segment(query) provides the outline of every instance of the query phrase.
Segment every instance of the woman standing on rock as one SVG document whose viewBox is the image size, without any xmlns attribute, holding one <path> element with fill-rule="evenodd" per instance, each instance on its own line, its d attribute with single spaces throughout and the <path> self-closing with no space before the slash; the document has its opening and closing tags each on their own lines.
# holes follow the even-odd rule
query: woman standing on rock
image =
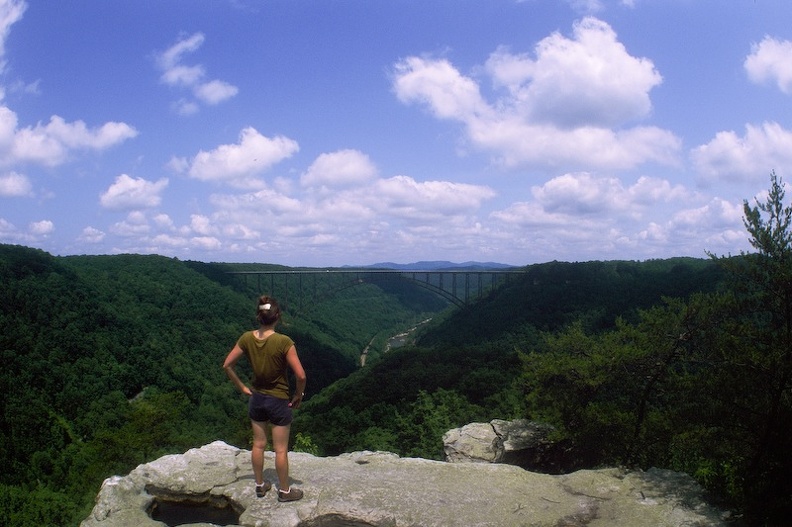
<svg viewBox="0 0 792 527">
<path fill-rule="evenodd" d="M 273 485 L 263 479 L 264 452 L 268 442 L 267 425 L 271 424 L 272 443 L 275 454 L 275 467 L 279 482 L 278 501 L 295 501 L 303 498 L 303 490 L 290 487 L 288 457 L 288 448 L 292 410 L 300 407 L 306 384 L 306 375 L 300 361 L 293 340 L 287 336 L 276 332 L 275 328 L 281 317 L 281 311 L 276 300 L 268 296 L 261 296 L 258 301 L 257 310 L 258 330 L 244 332 L 226 358 L 223 367 L 227 375 L 239 391 L 250 396 L 248 412 L 253 429 L 253 444 L 251 454 L 252 465 L 256 483 L 256 495 L 262 498 Z M 235 371 L 235 364 L 244 355 L 249 360 L 253 371 L 252 389 L 243 383 Z M 296 380 L 296 392 L 289 399 L 288 368 L 294 373 Z"/>
</svg>

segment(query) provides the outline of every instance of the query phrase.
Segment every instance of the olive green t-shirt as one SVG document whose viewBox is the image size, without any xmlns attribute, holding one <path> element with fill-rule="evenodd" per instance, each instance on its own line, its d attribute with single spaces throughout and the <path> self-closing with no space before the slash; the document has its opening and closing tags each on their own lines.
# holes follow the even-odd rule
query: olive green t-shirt
<svg viewBox="0 0 792 527">
<path fill-rule="evenodd" d="M 289 386 L 287 374 L 288 366 L 286 358 L 287 351 L 295 344 L 291 338 L 283 334 L 275 333 L 264 339 L 258 339 L 252 330 L 244 333 L 240 338 L 237 343 L 244 352 L 251 364 L 254 377 L 251 385 L 255 391 L 282 399 L 289 399 Z"/>
</svg>

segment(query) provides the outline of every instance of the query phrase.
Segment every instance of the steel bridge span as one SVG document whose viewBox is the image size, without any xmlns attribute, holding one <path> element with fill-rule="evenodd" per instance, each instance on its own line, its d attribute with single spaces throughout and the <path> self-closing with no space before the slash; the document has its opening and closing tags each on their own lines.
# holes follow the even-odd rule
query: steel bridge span
<svg viewBox="0 0 792 527">
<path fill-rule="evenodd" d="M 305 303 L 317 304 L 329 298 L 337 292 L 356 285 L 367 283 L 374 284 L 389 280 L 406 280 L 433 292 L 459 307 L 463 307 L 506 282 L 514 275 L 525 273 L 523 269 L 477 270 L 408 270 L 374 269 L 314 269 L 310 270 L 269 270 L 229 271 L 229 273 L 243 277 L 247 286 L 255 286 L 258 291 L 266 291 L 287 306 L 295 307 L 302 311 Z"/>
</svg>

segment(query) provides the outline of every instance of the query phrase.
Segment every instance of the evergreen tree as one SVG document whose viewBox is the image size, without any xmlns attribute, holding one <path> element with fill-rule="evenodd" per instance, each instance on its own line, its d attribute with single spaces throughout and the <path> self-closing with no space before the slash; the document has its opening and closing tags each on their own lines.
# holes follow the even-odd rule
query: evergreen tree
<svg viewBox="0 0 792 527">
<path fill-rule="evenodd" d="M 721 258 L 717 259 L 731 272 L 733 297 L 731 316 L 725 317 L 718 336 L 710 340 L 712 357 L 718 366 L 718 390 L 713 392 L 714 400 L 722 403 L 722 410 L 731 414 L 729 436 L 735 447 L 735 457 L 732 461 L 743 475 L 742 496 L 746 507 L 764 519 L 772 515 L 788 515 L 791 509 L 792 482 L 789 476 L 792 466 L 788 453 L 792 446 L 789 430 L 792 425 L 792 206 L 785 204 L 785 191 L 783 181 L 773 172 L 769 191 L 764 201 L 744 202 L 744 224 L 756 253 L 743 254 L 741 258 Z"/>
</svg>

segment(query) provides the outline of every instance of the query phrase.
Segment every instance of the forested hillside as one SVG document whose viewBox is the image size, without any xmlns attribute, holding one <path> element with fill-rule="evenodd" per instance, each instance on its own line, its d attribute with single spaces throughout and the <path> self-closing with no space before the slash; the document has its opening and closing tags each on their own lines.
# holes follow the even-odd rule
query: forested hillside
<svg viewBox="0 0 792 527">
<path fill-rule="evenodd" d="M 469 309 L 450 311 L 447 319 L 418 341 L 421 346 L 478 344 L 517 339 L 517 343 L 524 346 L 526 338 L 539 332 L 553 332 L 573 322 L 583 323 L 587 330 L 596 332 L 613 328 L 618 317 L 631 321 L 637 321 L 639 311 L 660 304 L 663 297 L 684 298 L 697 291 L 714 291 L 723 277 L 722 269 L 709 260 L 686 258 L 675 258 L 642 262 L 619 261 L 570 263 L 566 262 L 553 262 L 528 266 L 523 275 L 513 275 L 509 284 L 488 295 Z"/>
<path fill-rule="evenodd" d="M 555 439 L 561 453 L 554 467 L 563 470 L 609 465 L 668 468 L 690 474 L 734 511 L 737 525 L 784 526 L 792 515 L 792 357 L 792 207 L 785 202 L 784 186 L 775 175 L 765 201 L 744 204 L 744 223 L 755 252 L 736 256 L 717 256 L 705 261 L 678 259 L 636 263 L 627 262 L 553 263 L 528 267 L 525 274 L 474 304 L 438 317 L 413 348 L 400 349 L 325 389 L 305 405 L 294 426 L 310 435 L 319 451 L 334 452 L 363 448 L 392 450 L 400 454 L 439 457 L 442 432 L 473 420 L 520 417 L 548 422 L 556 427 Z"/>
<path fill-rule="evenodd" d="M 775 177 L 766 203 L 745 204 L 745 223 L 755 253 L 729 257 L 622 262 L 549 263 L 533 265 L 460 309 L 407 282 L 336 284 L 319 282 L 296 296 L 274 279 L 228 272 L 268 269 L 274 266 L 207 264 L 150 256 L 58 257 L 19 246 L 0 246 L 1 309 L 3 369 L 0 373 L 1 433 L 0 525 L 74 525 L 87 514 L 102 479 L 154 458 L 219 439 L 248 448 L 249 430 L 242 399 L 224 377 L 219 364 L 240 333 L 253 326 L 253 301 L 261 291 L 289 297 L 282 330 L 294 337 L 309 377 L 309 396 L 295 418 L 292 435 L 296 448 L 326 455 L 355 450 L 388 450 L 403 455 L 441 459 L 443 432 L 472 421 L 525 418 L 552 423 L 560 454 L 553 467 L 560 471 L 607 465 L 668 468 L 689 473 L 749 525 L 784 525 L 792 513 L 792 435 L 792 217 L 792 207 L 784 205 L 784 189 Z M 427 319 L 411 344 L 384 353 L 385 338 Z M 358 367 L 359 353 L 370 344 L 375 349 L 365 367 Z"/>
<path fill-rule="evenodd" d="M 4 468 L 0 480 L 0 525 L 72 525 L 86 515 L 104 477 L 127 472 L 139 464 L 166 453 L 178 452 L 219 439 L 246 447 L 249 433 L 243 401 L 220 369 L 223 359 L 242 331 L 253 328 L 258 284 L 227 273 L 236 266 L 187 262 L 156 256 L 135 255 L 58 257 L 27 247 L 0 245 L 0 323 L 3 329 L 0 339 L 3 367 L 0 371 L 0 462 Z M 394 335 L 447 304 L 406 284 L 389 292 L 370 284 L 339 291 L 329 302 L 315 303 L 303 315 L 287 309 L 282 329 L 295 338 L 303 364 L 310 373 L 308 396 L 357 369 L 360 352 L 377 335 Z"/>
<path fill-rule="evenodd" d="M 406 455 L 442 459 L 442 434 L 449 429 L 475 421 L 524 417 L 526 412 L 521 385 L 523 353 L 543 344 L 546 335 L 560 332 L 574 323 L 595 333 L 614 328 L 618 319 L 638 321 L 640 310 L 661 304 L 665 296 L 687 297 L 694 292 L 714 292 L 723 276 L 722 270 L 713 261 L 681 258 L 646 262 L 616 262 L 552 263 L 527 266 L 524 273 L 512 275 L 507 283 L 469 306 L 448 311 L 422 330 L 416 345 L 394 350 L 325 390 L 304 405 L 295 423 L 295 429 L 310 436 L 319 447 L 319 453 L 334 455 L 342 452 L 364 449 L 380 449 Z"/>
</svg>

